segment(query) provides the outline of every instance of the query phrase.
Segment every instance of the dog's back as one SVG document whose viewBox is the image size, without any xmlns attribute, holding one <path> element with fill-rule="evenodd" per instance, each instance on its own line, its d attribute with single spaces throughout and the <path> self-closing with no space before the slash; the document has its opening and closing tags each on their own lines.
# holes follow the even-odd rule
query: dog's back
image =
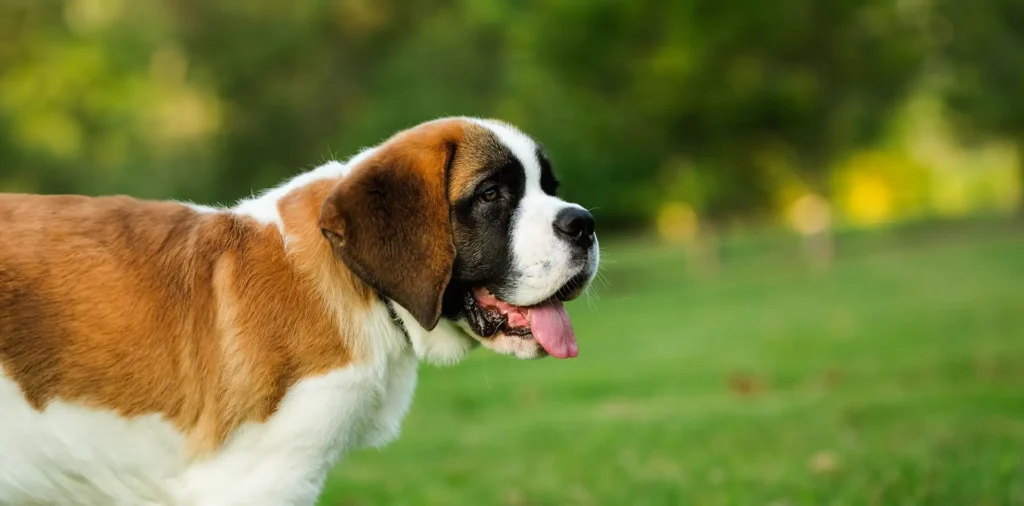
<svg viewBox="0 0 1024 506">
<path fill-rule="evenodd" d="M 209 279 L 213 272 L 212 256 L 195 255 L 198 228 L 211 226 L 209 219 L 183 205 L 140 201 L 125 197 L 104 197 L 4 195 L 0 197 L 0 329 L 0 362 L 5 376 L 17 381 L 27 401 L 40 410 L 52 399 L 83 400 L 103 406 L 116 406 L 124 416 L 153 412 L 177 412 L 185 408 L 181 383 L 182 350 L 211 341 L 194 335 L 213 317 Z M 155 383 L 157 377 L 172 381 Z"/>
</svg>

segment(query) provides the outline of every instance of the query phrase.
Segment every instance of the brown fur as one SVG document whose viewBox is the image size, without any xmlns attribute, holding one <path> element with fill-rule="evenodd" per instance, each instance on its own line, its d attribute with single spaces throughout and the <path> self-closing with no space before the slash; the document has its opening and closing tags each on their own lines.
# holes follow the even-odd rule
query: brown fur
<svg viewBox="0 0 1024 506">
<path fill-rule="evenodd" d="M 126 197 L 91 198 L 6 195 L 0 201 L 5 225 L 0 233 L 0 365 L 20 384 L 29 402 L 40 410 L 54 397 L 118 410 L 124 417 L 159 412 L 188 434 L 196 451 L 216 448 L 241 422 L 266 420 L 290 386 L 300 378 L 346 364 L 352 357 L 337 321 L 284 254 L 281 236 L 274 228 L 225 213 L 199 214 L 179 204 L 142 202 Z M 352 306 L 366 308 L 367 293 L 349 291 Z"/>
<path fill-rule="evenodd" d="M 433 122 L 398 134 L 386 142 L 350 176 L 342 180 L 324 203 L 319 222 L 324 234 L 330 241 L 339 257 L 366 282 L 410 311 L 423 327 L 433 330 L 440 317 L 443 291 L 448 284 L 456 254 L 449 216 L 449 177 L 454 194 L 461 191 L 483 164 L 474 147 L 488 137 L 480 126 L 460 120 Z"/>
<path fill-rule="evenodd" d="M 411 309 L 420 321 L 437 322 L 441 292 L 447 282 L 455 252 L 451 243 L 445 170 L 461 143 L 479 145 L 483 129 L 459 119 L 428 124 L 395 136 L 344 181 L 320 180 L 291 192 L 278 202 L 288 246 L 276 227 L 226 212 L 200 213 L 180 204 L 141 201 L 126 197 L 0 195 L 0 363 L 4 374 L 19 384 L 27 400 L 40 411 L 55 398 L 118 411 L 123 417 L 160 413 L 187 434 L 194 453 L 214 451 L 242 422 L 267 420 L 290 387 L 299 379 L 343 366 L 361 355 L 360 321 L 376 298 L 372 285 Z M 475 147 L 454 158 L 452 193 L 460 193 L 480 164 L 481 149 Z M 337 251 L 363 277 L 362 281 L 334 256 Z M 322 228 L 334 235 L 334 247 L 322 236 Z M 410 247 L 395 249 L 394 237 Z M 398 192 L 382 197 L 378 190 Z"/>
</svg>

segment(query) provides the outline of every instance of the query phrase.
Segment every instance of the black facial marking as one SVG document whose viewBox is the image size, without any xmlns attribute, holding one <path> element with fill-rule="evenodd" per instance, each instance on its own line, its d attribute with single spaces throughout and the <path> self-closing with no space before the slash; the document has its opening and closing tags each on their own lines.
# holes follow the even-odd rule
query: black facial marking
<svg viewBox="0 0 1024 506">
<path fill-rule="evenodd" d="M 524 193 L 525 175 L 522 166 L 518 161 L 511 157 L 502 164 L 488 171 L 488 175 L 473 192 L 461 199 L 452 206 L 453 233 L 457 252 L 453 277 L 469 282 L 501 282 L 507 275 L 511 265 L 510 251 L 511 219 Z M 481 197 L 497 185 L 498 197 L 490 200 Z"/>
<path fill-rule="evenodd" d="M 513 272 L 511 248 L 511 230 L 513 217 L 525 192 L 525 171 L 521 162 L 496 138 L 482 148 L 486 153 L 486 165 L 478 170 L 480 177 L 472 191 L 451 204 L 450 215 L 453 237 L 457 253 L 450 282 L 446 290 L 442 307 L 444 316 L 452 317 L 463 309 L 465 295 L 471 287 L 485 286 L 497 292 L 512 282 Z M 481 324 L 479 330 L 488 330 L 495 322 L 484 325 L 482 319 L 467 315 L 471 325 L 476 322 Z M 486 191 L 497 186 L 497 198 L 485 198 Z"/>
<path fill-rule="evenodd" d="M 541 171 L 540 178 L 540 185 L 543 191 L 548 195 L 555 196 L 558 188 L 560 184 L 554 175 L 549 158 L 541 147 L 538 147 L 535 153 L 539 163 Z"/>
</svg>

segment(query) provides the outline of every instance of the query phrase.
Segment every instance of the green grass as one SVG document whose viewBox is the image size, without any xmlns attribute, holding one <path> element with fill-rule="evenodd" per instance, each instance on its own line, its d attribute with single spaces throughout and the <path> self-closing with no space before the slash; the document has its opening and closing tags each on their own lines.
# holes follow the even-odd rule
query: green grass
<svg viewBox="0 0 1024 506">
<path fill-rule="evenodd" d="M 422 368 L 416 399 L 399 440 L 380 450 L 360 450 L 350 455 L 330 474 L 322 505 L 677 505 L 1024 505 L 1024 233 L 1019 228 L 904 236 L 894 232 L 840 245 L 840 258 L 828 273 L 812 273 L 786 247 L 736 254 L 714 277 L 688 276 L 680 250 L 631 242 L 605 248 L 607 286 L 597 287 L 598 300 L 571 305 L 581 349 L 578 360 L 521 362 L 481 350 L 455 369 Z"/>
</svg>

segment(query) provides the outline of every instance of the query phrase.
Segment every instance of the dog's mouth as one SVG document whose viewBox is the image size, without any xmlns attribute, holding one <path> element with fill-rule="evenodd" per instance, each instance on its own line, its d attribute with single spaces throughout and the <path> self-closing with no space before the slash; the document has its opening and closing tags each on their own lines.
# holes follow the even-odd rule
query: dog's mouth
<svg viewBox="0 0 1024 506">
<path fill-rule="evenodd" d="M 486 288 L 476 287 L 466 292 L 464 296 L 464 311 L 468 324 L 475 334 L 483 339 L 490 339 L 500 334 L 517 337 L 526 340 L 535 340 L 547 354 L 557 358 L 575 358 L 578 354 L 578 347 L 573 327 L 563 302 L 576 295 L 577 290 L 561 290 L 548 300 L 532 306 L 517 306 L 500 300 Z"/>
</svg>

